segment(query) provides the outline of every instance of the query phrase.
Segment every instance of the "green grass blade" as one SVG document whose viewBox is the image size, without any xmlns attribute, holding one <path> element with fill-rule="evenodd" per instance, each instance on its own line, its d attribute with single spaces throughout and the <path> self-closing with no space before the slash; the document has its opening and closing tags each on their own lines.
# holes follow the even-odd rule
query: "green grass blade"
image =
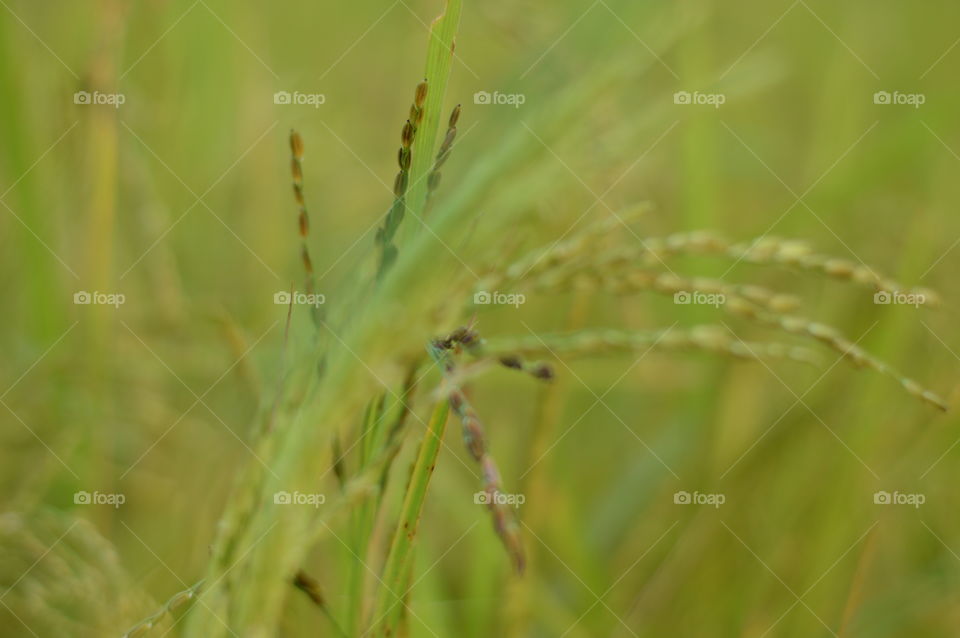
<svg viewBox="0 0 960 638">
<path fill-rule="evenodd" d="M 382 582 L 370 635 L 395 635 L 398 622 L 412 562 L 412 547 L 426 494 L 443 438 L 449 410 L 448 402 L 442 401 L 436 406 L 423 439 L 405 495 L 400 518 L 389 550 L 384 568 Z"/>
<path fill-rule="evenodd" d="M 410 184 L 407 200 L 408 209 L 421 218 L 425 208 L 427 190 L 427 177 L 432 168 L 437 145 L 439 125 L 443 116 L 443 103 L 453 61 L 455 40 L 459 25 L 462 7 L 462 0 L 447 0 L 444 13 L 431 24 L 425 76 L 428 84 L 428 92 L 424 108 L 424 118 L 412 146 L 412 160 L 410 172 Z M 402 231 L 407 237 L 418 231 L 420 224 L 416 219 L 412 219 L 404 226 Z"/>
</svg>

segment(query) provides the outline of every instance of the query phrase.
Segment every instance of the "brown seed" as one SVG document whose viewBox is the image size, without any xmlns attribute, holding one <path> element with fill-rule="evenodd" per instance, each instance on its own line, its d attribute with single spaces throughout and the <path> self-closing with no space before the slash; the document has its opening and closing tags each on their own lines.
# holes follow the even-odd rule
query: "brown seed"
<svg viewBox="0 0 960 638">
<path fill-rule="evenodd" d="M 290 139 L 290 145 L 293 156 L 298 160 L 303 159 L 304 149 L 304 145 L 300 134 L 293 130 L 291 130 Z"/>
<path fill-rule="evenodd" d="M 415 106 L 418 108 L 422 108 L 425 102 L 427 96 L 428 90 L 428 85 L 427 80 L 425 80 L 417 85 L 415 95 Z"/>
<path fill-rule="evenodd" d="M 484 432 L 482 426 L 476 418 L 468 415 L 463 421 L 462 425 L 464 438 L 468 449 L 475 461 L 479 462 L 484 458 L 485 452 L 485 447 Z"/>
<path fill-rule="evenodd" d="M 303 264 L 305 269 L 308 274 L 313 274 L 313 269 L 312 262 L 310 258 L 309 253 L 305 245 L 302 248 L 301 253 Z"/>
<path fill-rule="evenodd" d="M 398 161 L 400 168 L 404 171 L 409 170 L 411 162 L 411 154 L 410 149 L 405 147 L 401 147 L 399 151 L 398 157 Z"/>
<path fill-rule="evenodd" d="M 553 368 L 548 364 L 544 363 L 540 363 L 533 368 L 531 372 L 534 377 L 541 380 L 550 381 L 554 379 L 555 375 Z"/>
<path fill-rule="evenodd" d="M 453 110 L 450 117 L 449 122 L 449 128 L 453 128 L 457 125 L 461 112 L 461 105 L 458 104 Z"/>
<path fill-rule="evenodd" d="M 318 581 L 302 570 L 298 570 L 293 581 L 294 586 L 301 590 L 310 598 L 313 603 L 322 608 L 325 607 L 325 601 Z"/>
<path fill-rule="evenodd" d="M 410 147 L 414 139 L 415 134 L 415 130 L 413 125 L 410 120 L 407 120 L 403 128 L 401 137 L 402 145 L 405 147 Z"/>
<path fill-rule="evenodd" d="M 406 192 L 408 181 L 408 173 L 405 171 L 401 171 L 397 176 L 394 187 L 394 195 L 398 198 L 403 197 Z"/>
<path fill-rule="evenodd" d="M 504 366 L 508 368 L 515 369 L 522 369 L 522 363 L 520 359 L 516 356 L 508 355 L 500 358 L 500 363 Z"/>
<path fill-rule="evenodd" d="M 487 455 L 480 460 L 483 479 L 487 490 L 493 492 L 498 491 L 501 483 L 501 477 L 496 464 L 491 456 Z"/>
<path fill-rule="evenodd" d="M 443 160 L 445 161 L 445 155 L 449 154 L 456 137 L 457 131 L 456 127 L 448 129 L 442 144 L 440 154 Z M 437 161 L 441 161 L 439 157 Z"/>
</svg>

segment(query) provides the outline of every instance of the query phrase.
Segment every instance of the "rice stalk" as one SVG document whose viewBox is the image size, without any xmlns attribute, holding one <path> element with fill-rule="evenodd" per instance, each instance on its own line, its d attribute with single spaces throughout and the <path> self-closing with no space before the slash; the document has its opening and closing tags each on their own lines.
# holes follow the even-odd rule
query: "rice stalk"
<svg viewBox="0 0 960 638">
<path fill-rule="evenodd" d="M 766 312 L 754 306 L 736 300 L 726 306 L 734 314 L 778 328 L 788 333 L 811 338 L 825 345 L 858 368 L 868 368 L 897 381 L 908 394 L 944 412 L 948 410 L 948 404 L 935 393 L 914 380 L 904 376 L 891 366 L 868 353 L 851 341 L 845 338 L 834 328 L 802 317 L 778 315 Z"/>
<path fill-rule="evenodd" d="M 934 291 L 924 288 L 908 288 L 889 277 L 878 273 L 871 267 L 844 259 L 816 253 L 806 241 L 790 240 L 774 237 L 763 237 L 745 243 L 731 243 L 718 234 L 706 231 L 671 234 L 666 237 L 651 237 L 643 239 L 643 246 L 626 246 L 615 249 L 591 259 L 580 253 L 581 264 L 588 262 L 595 268 L 611 269 L 641 265 L 649 267 L 662 265 L 669 258 L 684 255 L 710 255 L 726 257 L 734 261 L 760 265 L 777 265 L 867 287 L 879 292 L 923 295 L 925 303 L 935 307 L 940 304 L 940 298 Z"/>
<path fill-rule="evenodd" d="M 316 292 L 316 282 L 313 265 L 309 252 L 308 243 L 310 228 L 310 221 L 303 190 L 303 171 L 302 164 L 304 156 L 304 143 L 300 134 L 296 130 L 291 130 L 290 135 L 291 161 L 291 168 L 295 201 L 298 207 L 298 229 L 301 242 L 301 259 L 305 274 L 305 292 L 312 297 Z M 323 305 L 312 304 L 311 309 L 311 316 L 318 329 L 324 320 L 326 314 Z"/>
<path fill-rule="evenodd" d="M 652 207 L 649 203 L 642 203 L 620 211 L 615 215 L 589 225 L 586 229 L 567 238 L 562 237 L 549 246 L 530 251 L 523 257 L 503 269 L 490 274 L 477 287 L 482 289 L 492 290 L 533 277 L 573 260 L 577 257 L 599 247 L 604 240 L 608 240 L 612 232 L 623 225 L 628 225 L 648 214 Z"/>
<path fill-rule="evenodd" d="M 600 291 L 618 295 L 624 295 L 648 291 L 669 295 L 695 292 L 716 295 L 718 299 L 744 299 L 774 312 L 782 313 L 796 309 L 800 304 L 800 300 L 792 295 L 775 292 L 761 286 L 753 285 L 731 284 L 718 280 L 701 277 L 686 278 L 675 274 L 636 270 L 623 273 L 604 273 L 592 269 L 569 272 L 556 271 L 529 282 L 528 289 L 539 292 L 563 292 L 571 290 Z"/>
<path fill-rule="evenodd" d="M 586 329 L 568 333 L 547 333 L 535 335 L 490 338 L 481 342 L 469 351 L 480 360 L 500 360 L 504 358 L 548 355 L 567 358 L 592 357 L 608 354 L 645 352 L 649 350 L 695 352 L 707 352 L 746 360 L 767 359 L 783 359 L 811 365 L 819 365 L 823 360 L 808 348 L 772 342 L 742 342 L 723 326 L 706 324 L 688 329 L 676 328 L 649 331 L 597 330 Z"/>
<path fill-rule="evenodd" d="M 468 348 L 480 338 L 471 328 L 462 328 L 446 338 L 435 340 L 429 347 L 430 354 L 441 366 L 445 380 L 442 392 L 447 397 L 450 406 L 460 419 L 465 446 L 474 460 L 480 465 L 482 477 L 481 489 L 486 496 L 485 503 L 491 514 L 495 531 L 500 538 L 510 557 L 516 572 L 521 575 L 525 569 L 526 560 L 515 510 L 500 499 L 502 480 L 495 460 L 490 452 L 485 431 L 482 424 L 458 382 L 457 364 L 453 355 L 462 348 Z"/>
<path fill-rule="evenodd" d="M 190 587 L 171 596 L 164 605 L 153 614 L 134 625 L 124 634 L 122 638 L 140 638 L 144 636 L 168 615 L 173 616 L 174 612 L 186 607 L 190 603 L 194 601 L 201 591 L 205 581 L 202 579 Z"/>
<path fill-rule="evenodd" d="M 555 244 L 539 254 L 533 253 L 479 283 L 477 291 L 487 286 L 553 292 L 572 290 L 594 290 L 620 295 L 643 291 L 675 296 L 675 302 L 682 303 L 676 296 L 694 292 L 717 295 L 717 305 L 738 316 L 778 328 L 788 333 L 815 339 L 825 344 L 859 367 L 866 367 L 897 380 L 908 394 L 941 410 L 946 410 L 946 404 L 939 396 L 864 351 L 828 326 L 786 314 L 798 308 L 798 298 L 753 285 L 730 284 L 716 280 L 636 269 L 639 263 L 650 266 L 672 255 L 694 253 L 723 255 L 756 263 L 793 266 L 841 280 L 873 286 L 876 291 L 899 293 L 904 289 L 896 281 L 876 274 L 867 267 L 815 254 L 805 242 L 765 238 L 748 245 L 731 245 L 712 233 L 686 233 L 642 242 L 642 247 L 633 245 L 596 254 L 597 243 L 603 238 L 603 226 L 595 226 L 580 237 L 575 236 L 562 244 Z M 931 290 L 918 289 L 911 292 L 937 303 L 938 297 Z M 735 351 L 743 348 L 733 345 Z"/>
<path fill-rule="evenodd" d="M 442 143 L 439 149 L 431 171 L 428 177 L 425 209 L 425 213 L 428 213 L 434 195 L 440 184 L 442 176 L 441 169 L 448 159 L 457 135 L 457 124 L 459 120 L 461 112 L 461 105 L 457 105 L 452 112 L 448 122 L 448 127 Z"/>
<path fill-rule="evenodd" d="M 381 276 L 397 257 L 397 250 L 394 238 L 405 215 L 407 190 L 410 178 L 410 170 L 412 159 L 412 147 L 425 114 L 424 107 L 428 92 L 428 84 L 426 80 L 416 86 L 414 101 L 410 111 L 410 117 L 404 124 L 401 134 L 401 146 L 398 152 L 399 171 L 395 179 L 393 188 L 394 202 L 387 214 L 382 227 L 377 230 L 376 241 L 380 248 L 380 260 L 378 276 Z"/>
</svg>

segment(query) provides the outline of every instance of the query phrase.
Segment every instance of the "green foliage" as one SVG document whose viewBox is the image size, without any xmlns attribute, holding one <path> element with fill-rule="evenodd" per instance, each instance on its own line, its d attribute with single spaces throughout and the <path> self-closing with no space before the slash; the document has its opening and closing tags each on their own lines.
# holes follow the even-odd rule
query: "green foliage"
<svg viewBox="0 0 960 638">
<path fill-rule="evenodd" d="M 469 5 L 448 1 L 432 26 L 419 19 L 439 3 L 306 5 L 266 15 L 254 5 L 208 0 L 202 3 L 105 3 L 101 8 L 11 2 L 0 10 L 0 92 L 7 144 L 0 146 L 9 242 L 3 287 L 13 309 L 7 316 L 2 475 L 7 511 L 0 527 L 3 626 L 14 636 L 147 634 L 211 637 L 383 633 L 412 636 L 759 635 L 808 636 L 829 627 L 839 636 L 951 635 L 955 532 L 948 486 L 956 482 L 954 414 L 934 423 L 928 407 L 954 404 L 952 244 L 957 234 L 954 106 L 949 4 L 905 10 L 866 3 L 780 7 L 710 2 L 656 9 L 644 3 Z M 931 98 L 923 110 L 873 106 L 874 79 L 863 60 L 891 87 L 924 81 Z M 282 130 L 300 130 L 307 150 L 294 151 L 295 194 L 312 230 L 297 246 Z M 308 247 L 322 308 L 274 305 L 272 297 L 300 280 Z M 941 289 L 945 311 L 871 304 L 873 293 L 929 293 L 896 282 Z M 410 113 L 409 149 L 392 156 L 418 71 L 415 43 L 427 44 L 426 99 Z M 125 91 L 124 109 L 81 108 L 69 96 L 80 88 Z M 699 87 L 726 93 L 723 109 L 677 106 L 672 92 Z M 118 310 L 71 303 L 78 290 L 123 290 L 130 303 Z M 296 89 L 328 93 L 323 107 L 269 105 L 273 92 Z M 876 490 L 926 493 L 923 510 L 875 506 Z M 523 109 L 470 104 L 474 91 L 524 91 Z M 122 508 L 80 507 L 71 495 L 93 489 L 128 494 Z M 727 494 L 721 509 L 677 505 L 674 494 L 699 491 Z M 478 490 L 523 494 L 521 507 L 480 507 L 471 496 Z M 688 287 L 727 298 L 722 308 L 669 303 Z M 520 307 L 471 303 L 480 292 L 527 295 Z M 320 507 L 280 505 L 279 492 L 327 496 Z M 456 138 L 443 137 L 452 105 L 465 103 Z M 441 437 L 449 408 L 465 437 Z M 447 156 L 442 185 L 430 177 Z M 56 524 L 34 514 L 52 506 Z M 451 74 L 463 61 L 478 72 Z"/>
</svg>

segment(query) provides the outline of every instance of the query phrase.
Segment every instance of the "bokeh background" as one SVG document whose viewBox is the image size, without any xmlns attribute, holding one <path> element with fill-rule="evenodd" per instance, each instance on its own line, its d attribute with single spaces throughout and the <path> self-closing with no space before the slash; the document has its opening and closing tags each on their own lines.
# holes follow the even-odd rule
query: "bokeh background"
<svg viewBox="0 0 960 638">
<path fill-rule="evenodd" d="M 442 6 L 435 1 L 237 3 L 221 0 L 42 2 L 3 0 L 0 5 L 0 290 L 5 301 L 0 369 L 1 633 L 6 636 L 94 635 L 88 617 L 106 618 L 121 631 L 203 576 L 218 517 L 238 469 L 254 461 L 249 448 L 280 358 L 284 310 L 270 299 L 301 276 L 286 136 L 295 127 L 307 142 L 306 189 L 314 224 L 311 248 L 323 290 L 343 286 L 369 253 L 376 224 L 389 204 L 399 129 L 422 71 L 429 23 Z M 549 388 L 505 372 L 488 375 L 473 388 L 507 485 L 527 497 L 520 511 L 531 565 L 526 577 L 514 578 L 484 511 L 473 504 L 476 482 L 453 427 L 430 493 L 419 543 L 411 636 L 953 636 L 960 621 L 960 523 L 956 516 L 960 456 L 956 412 L 941 415 L 898 391 L 895 382 L 826 357 L 822 369 L 650 353 L 560 364 Z M 447 102 L 464 104 L 460 141 L 443 177 L 446 190 L 514 130 L 531 135 L 557 176 L 533 198 L 526 221 L 503 231 L 504 252 L 519 240 L 538 245 L 639 200 L 656 206 L 637 231 L 652 236 L 704 228 L 741 240 L 765 234 L 806 239 L 822 250 L 941 292 L 943 309 L 875 305 L 871 293 L 800 273 L 738 264 L 730 281 L 758 281 L 803 294 L 803 314 L 838 326 L 852 339 L 956 403 L 958 259 L 960 5 L 942 0 L 921 3 L 803 0 L 662 3 L 607 0 L 541 3 L 466 2 Z M 723 320 L 744 336 L 761 333 L 716 311 L 649 296 L 624 299 L 581 293 L 482 313 L 484 334 L 611 325 L 641 329 Z M 542 133 L 538 125 L 564 88 L 616 66 L 637 70 L 586 99 L 584 116 L 567 135 Z M 326 584 L 334 612 L 346 604 L 337 587 L 350 556 L 332 538 L 318 547 L 309 569 Z M 329 628 L 305 600 L 293 599 L 282 635 L 324 635 Z M 920 507 L 875 504 L 878 490 L 924 495 Z M 77 491 L 125 495 L 122 507 L 75 504 Z M 675 504 L 677 491 L 724 495 L 721 507 Z M 725 96 L 720 107 L 674 103 L 677 90 Z M 474 103 L 478 91 L 524 95 L 522 106 Z M 121 306 L 75 304 L 82 291 L 124 295 Z M 321 106 L 274 103 L 277 91 L 324 96 Z M 922 106 L 874 103 L 877 91 L 923 96 Z M 684 263 L 701 274 L 723 275 L 730 264 L 698 258 Z M 123 105 L 75 103 L 80 91 L 123 96 Z"/>
</svg>

